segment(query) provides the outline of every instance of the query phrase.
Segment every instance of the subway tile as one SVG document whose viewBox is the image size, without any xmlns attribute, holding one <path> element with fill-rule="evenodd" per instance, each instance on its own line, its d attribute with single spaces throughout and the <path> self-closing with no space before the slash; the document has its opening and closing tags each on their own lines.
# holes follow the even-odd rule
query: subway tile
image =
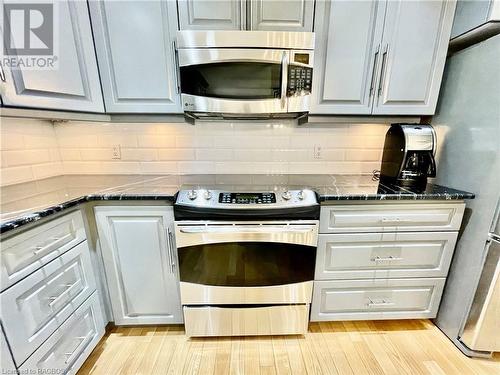
<svg viewBox="0 0 500 375">
<path fill-rule="evenodd" d="M 158 149 L 138 148 L 121 148 L 121 160 L 130 161 L 154 161 L 158 160 Z"/>
<path fill-rule="evenodd" d="M 229 149 L 220 149 L 200 148 L 195 150 L 196 156 L 196 160 L 205 161 L 214 161 L 233 160 L 233 151 Z"/>
<path fill-rule="evenodd" d="M 140 168 L 141 172 L 147 174 L 160 174 L 177 173 L 177 162 L 140 162 Z"/>
<path fill-rule="evenodd" d="M 56 162 L 54 163 L 50 163 L 34 165 L 32 166 L 34 178 L 36 179 L 40 179 L 59 175 L 63 174 L 63 170 L 64 171 L 62 162 Z"/>
<path fill-rule="evenodd" d="M 272 161 L 272 150 L 268 149 L 236 149 L 232 152 L 234 152 L 234 160 L 237 161 L 260 162 L 261 161 Z"/>
<path fill-rule="evenodd" d="M 166 161 L 170 160 L 174 161 L 181 160 L 195 160 L 195 150 L 190 148 L 177 148 L 173 149 L 158 149 L 158 159 L 161 160 L 166 160 Z"/>
<path fill-rule="evenodd" d="M 13 150 L 24 149 L 24 136 L 20 134 L 12 133 L 8 133 L 5 128 L 4 130 L 3 125 L 2 126 L 0 139 L 1 149 L 4 150 Z"/>
<path fill-rule="evenodd" d="M 112 160 L 112 149 L 110 148 L 94 148 L 90 149 L 80 149 L 81 159 L 84 161 L 107 161 Z"/>
<path fill-rule="evenodd" d="M 80 151 L 79 149 L 60 149 L 60 151 L 61 159 L 64 161 L 72 161 L 81 160 L 81 156 Z"/>
<path fill-rule="evenodd" d="M 203 161 L 205 162 L 197 161 L 180 161 L 177 163 L 178 167 L 178 172 L 184 174 L 211 174 L 215 172 L 215 163 L 211 162 Z"/>
<path fill-rule="evenodd" d="M 141 171 L 141 167 L 139 162 L 133 162 L 117 160 L 112 161 L 101 162 L 101 173 L 106 174 L 139 174 Z"/>
<path fill-rule="evenodd" d="M 10 166 L 29 165 L 37 164 L 49 162 L 51 159 L 50 155 L 49 150 L 45 149 L 38 150 L 22 150 L 2 151 L 2 164 L 6 166 Z"/>
<path fill-rule="evenodd" d="M 23 166 L 19 167 L 2 168 L 0 175 L 0 184 L 1 186 L 13 184 L 33 180 L 33 172 L 31 166 Z"/>
<path fill-rule="evenodd" d="M 381 159 L 381 150 L 368 150 L 357 149 L 353 150 L 345 150 L 345 160 L 348 161 L 377 161 Z"/>
<path fill-rule="evenodd" d="M 210 148 L 214 146 L 214 137 L 212 136 L 201 135 L 201 136 L 198 135 L 194 137 L 192 136 L 179 136 L 175 137 L 176 148 Z"/>
<path fill-rule="evenodd" d="M 63 169 L 65 174 L 100 174 L 102 170 L 101 167 L 101 163 L 97 161 L 63 161 Z"/>
<path fill-rule="evenodd" d="M 175 147 L 175 136 L 171 135 L 153 135 L 149 134 L 147 135 L 138 135 L 138 146 L 144 148 L 160 148 Z"/>
</svg>

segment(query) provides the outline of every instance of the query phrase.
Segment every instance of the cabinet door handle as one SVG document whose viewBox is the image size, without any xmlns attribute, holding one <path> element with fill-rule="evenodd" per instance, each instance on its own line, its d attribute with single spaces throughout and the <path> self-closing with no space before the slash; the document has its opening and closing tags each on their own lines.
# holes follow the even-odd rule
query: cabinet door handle
<svg viewBox="0 0 500 375">
<path fill-rule="evenodd" d="M 171 228 L 167 228 L 168 244 L 168 248 L 169 258 L 171 269 L 171 273 L 174 274 L 175 272 L 174 252 L 173 235 L 170 229 Z"/>
<path fill-rule="evenodd" d="M 0 79 L 2 82 L 6 82 L 5 74 L 3 68 L 2 64 L 0 64 Z"/>
<path fill-rule="evenodd" d="M 382 93 L 383 89 L 383 84 L 385 80 L 386 74 L 386 65 L 388 53 L 389 45 L 387 44 L 384 49 L 384 51 L 382 55 L 381 72 L 380 81 L 379 79 L 378 95 L 379 97 Z"/>
<path fill-rule="evenodd" d="M 384 257 L 376 256 L 370 260 L 373 262 L 386 261 L 400 261 L 404 259 L 401 257 L 396 257 L 392 256 Z"/>
<path fill-rule="evenodd" d="M 174 57 L 174 62 L 175 86 L 176 94 L 180 94 L 180 69 L 179 64 L 178 53 L 176 44 L 176 40 L 172 42 L 172 46 Z"/>
<path fill-rule="evenodd" d="M 87 342 L 90 337 L 94 335 L 93 329 L 90 333 L 86 336 L 75 337 L 75 339 L 80 341 L 78 345 L 72 352 L 67 352 L 63 354 L 68 357 L 65 361 L 65 365 L 71 362 L 72 358 L 75 354 L 75 353 L 79 352 L 82 346 Z"/>
<path fill-rule="evenodd" d="M 369 94 L 370 98 L 373 94 L 375 86 L 375 79 L 376 73 L 375 75 L 377 63 L 380 50 L 380 44 L 379 44 L 376 49 L 374 56 L 374 59 L 372 71 L 370 89 Z"/>
<path fill-rule="evenodd" d="M 52 296 L 47 299 L 51 302 L 49 302 L 48 306 L 52 308 L 69 290 L 77 284 L 80 280 L 78 280 L 71 284 L 65 284 L 64 286 L 65 288 L 63 292 L 62 292 L 57 296 Z"/>
<path fill-rule="evenodd" d="M 370 299 L 369 298 L 369 302 L 367 304 L 368 307 L 380 307 L 389 306 L 393 306 L 395 303 L 389 301 L 383 300 L 380 302 L 375 302 Z"/>
</svg>

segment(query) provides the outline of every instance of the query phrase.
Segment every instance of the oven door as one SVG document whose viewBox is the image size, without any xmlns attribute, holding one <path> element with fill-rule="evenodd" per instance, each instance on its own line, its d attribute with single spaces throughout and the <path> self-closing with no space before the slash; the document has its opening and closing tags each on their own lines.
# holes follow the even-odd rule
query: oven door
<svg viewBox="0 0 500 375">
<path fill-rule="evenodd" d="M 287 108 L 287 68 L 289 51 L 283 50 L 261 49 L 239 49 L 195 48 L 193 49 L 179 49 L 178 53 L 181 85 L 181 98 L 184 111 L 235 114 L 254 114 L 287 113 Z"/>
<path fill-rule="evenodd" d="M 178 250 L 180 277 L 181 299 L 183 305 L 254 304 L 295 304 L 310 303 L 314 273 L 318 231 L 318 221 L 295 221 L 291 222 L 240 222 L 236 224 L 223 222 L 176 222 L 176 241 Z"/>
</svg>

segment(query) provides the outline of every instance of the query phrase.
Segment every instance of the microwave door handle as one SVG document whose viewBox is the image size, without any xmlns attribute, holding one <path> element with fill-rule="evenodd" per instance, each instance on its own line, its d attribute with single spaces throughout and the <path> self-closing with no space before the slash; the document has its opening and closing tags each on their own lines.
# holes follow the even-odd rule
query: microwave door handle
<svg viewBox="0 0 500 375">
<path fill-rule="evenodd" d="M 281 109 L 285 109 L 287 101 L 287 89 L 288 81 L 287 83 L 288 73 L 288 51 L 283 51 L 282 59 L 281 63 L 282 67 L 282 71 L 281 92 Z"/>
<path fill-rule="evenodd" d="M 430 162 L 428 171 L 427 176 L 430 177 L 436 177 L 436 165 L 435 160 L 432 154 L 429 154 L 428 157 Z"/>
</svg>

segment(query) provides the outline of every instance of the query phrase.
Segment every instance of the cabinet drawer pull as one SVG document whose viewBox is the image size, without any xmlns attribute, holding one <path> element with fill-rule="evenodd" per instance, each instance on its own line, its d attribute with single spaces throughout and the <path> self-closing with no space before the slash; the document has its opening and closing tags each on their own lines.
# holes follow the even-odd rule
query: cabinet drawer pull
<svg viewBox="0 0 500 375">
<path fill-rule="evenodd" d="M 387 261 L 400 261 L 404 259 L 401 257 L 396 257 L 392 256 L 384 257 L 377 256 L 371 259 L 372 262 Z"/>
<path fill-rule="evenodd" d="M 47 305 L 50 307 L 51 307 L 59 301 L 61 297 L 65 295 L 69 290 L 79 282 L 79 280 L 78 280 L 71 284 L 65 284 L 63 285 L 65 288 L 63 292 L 62 292 L 57 296 L 52 296 L 47 299 L 51 302 Z"/>
<path fill-rule="evenodd" d="M 383 223 L 405 223 L 412 222 L 412 220 L 410 219 L 403 219 L 399 217 L 389 218 L 391 217 L 385 217 L 380 220 Z"/>
<path fill-rule="evenodd" d="M 32 248 L 33 250 L 33 254 L 36 255 L 37 255 L 45 251 L 50 248 L 51 248 L 55 245 L 60 241 L 65 239 L 69 236 L 67 235 L 68 236 L 58 237 L 54 237 L 50 238 L 53 240 L 48 244 L 43 246 L 36 246 Z"/>
<path fill-rule="evenodd" d="M 380 302 L 375 302 L 371 300 L 369 300 L 369 302 L 367 304 L 368 307 L 376 307 L 391 306 L 396 304 L 394 303 L 389 301 L 383 300 Z"/>
<path fill-rule="evenodd" d="M 64 353 L 64 355 L 68 357 L 65 362 L 66 365 L 72 361 L 72 356 L 79 351 L 79 350 L 94 333 L 93 330 L 86 336 L 75 337 L 75 339 L 80 341 L 80 342 L 74 351 Z"/>
<path fill-rule="evenodd" d="M 33 253 L 34 255 L 38 255 L 40 253 L 44 251 L 44 247 L 42 246 L 37 246 L 33 248 Z"/>
</svg>

